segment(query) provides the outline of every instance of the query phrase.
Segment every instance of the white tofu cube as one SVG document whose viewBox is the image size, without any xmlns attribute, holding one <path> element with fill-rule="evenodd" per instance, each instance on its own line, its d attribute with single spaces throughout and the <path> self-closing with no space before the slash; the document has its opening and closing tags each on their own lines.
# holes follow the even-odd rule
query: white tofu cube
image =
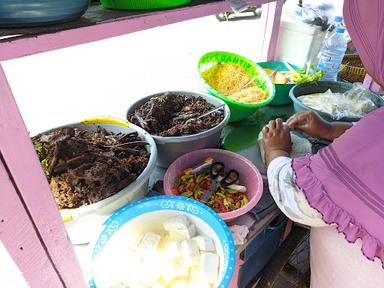
<svg viewBox="0 0 384 288">
<path fill-rule="evenodd" d="M 187 216 L 185 215 L 177 215 L 179 216 L 172 217 L 167 219 L 163 224 L 164 229 L 169 232 L 171 232 L 175 230 L 186 229 L 190 224 L 190 223 Z"/>
<path fill-rule="evenodd" d="M 217 254 L 206 252 L 207 253 L 202 253 L 200 259 L 200 265 L 202 272 L 203 281 L 213 284 L 217 284 L 216 283 L 218 279 L 219 263 L 219 257 Z"/>
<path fill-rule="evenodd" d="M 197 264 L 198 264 L 199 260 L 200 254 L 199 248 L 196 242 L 191 240 L 185 240 L 181 242 L 181 251 L 183 259 L 184 264 L 188 266 L 193 266 Z"/>
<path fill-rule="evenodd" d="M 199 266 L 193 266 L 195 267 L 191 267 L 189 277 L 190 282 L 199 282 L 202 278 L 202 272 Z"/>
<path fill-rule="evenodd" d="M 144 254 L 143 256 L 153 253 L 156 250 L 161 239 L 161 236 L 152 232 L 147 232 L 144 236 L 140 242 L 138 246 L 138 251 L 140 254 Z"/>
<path fill-rule="evenodd" d="M 166 286 L 176 278 L 187 278 L 189 275 L 189 271 L 190 269 L 184 265 L 183 260 L 182 258 L 181 258 L 170 261 L 163 262 L 161 267 L 162 271 L 162 278 L 166 284 L 167 283 L 168 283 Z"/>
<path fill-rule="evenodd" d="M 167 287 L 162 284 L 158 282 L 157 282 L 151 287 L 154 288 L 165 288 Z"/>
<path fill-rule="evenodd" d="M 199 267 L 201 266 L 193 266 L 195 267 L 191 267 L 189 277 L 188 286 L 185 288 L 211 288 L 211 284 L 208 283 L 203 280 L 203 273 L 201 268 Z"/>
<path fill-rule="evenodd" d="M 152 287 L 141 283 L 137 283 L 139 284 L 132 286 L 132 288 L 145 288 Z"/>
<path fill-rule="evenodd" d="M 112 264 L 107 266 L 113 269 L 113 273 L 106 273 L 113 276 L 121 282 L 126 283 L 124 282 L 135 281 L 139 279 L 140 268 L 142 264 L 141 259 L 137 252 L 132 250 L 122 251 L 120 256 L 119 254 L 119 259 L 124 259 L 120 261 L 116 258 L 114 262 L 109 262 Z M 125 265 L 114 265 L 115 261 L 119 261 L 120 263 L 125 263 Z M 125 258 L 121 258 L 121 256 L 127 257 Z"/>
<path fill-rule="evenodd" d="M 164 262 L 166 263 L 169 261 L 164 261 L 164 259 L 166 259 L 165 255 L 165 251 L 161 250 L 156 250 L 155 252 L 145 257 L 143 257 L 140 272 L 140 282 L 145 285 L 151 287 L 156 283 L 161 276 L 162 272 L 161 268 Z"/>
<path fill-rule="evenodd" d="M 174 281 L 173 280 L 170 286 L 169 284 L 169 287 L 174 288 L 186 288 L 188 284 L 187 279 L 178 279 Z"/>
<path fill-rule="evenodd" d="M 196 227 L 194 224 L 190 224 L 186 229 L 180 229 L 169 231 L 169 237 L 170 239 L 175 241 L 179 240 L 185 240 L 190 239 L 196 235 Z"/>
<path fill-rule="evenodd" d="M 165 244 L 165 248 L 166 256 L 167 257 L 170 259 L 174 259 L 180 257 L 181 257 L 181 250 L 180 241 L 173 241 Z"/>
<path fill-rule="evenodd" d="M 200 251 L 209 252 L 214 252 L 216 251 L 214 241 L 210 237 L 202 235 L 198 235 L 191 239 L 194 241 L 196 241 L 199 247 Z"/>
</svg>

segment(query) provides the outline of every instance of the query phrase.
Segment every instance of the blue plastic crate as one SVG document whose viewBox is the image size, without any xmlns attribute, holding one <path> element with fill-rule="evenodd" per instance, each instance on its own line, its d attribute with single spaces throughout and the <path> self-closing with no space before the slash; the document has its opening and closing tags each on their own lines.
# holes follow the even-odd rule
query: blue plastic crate
<svg viewBox="0 0 384 288">
<path fill-rule="evenodd" d="M 244 288 L 254 281 L 259 278 L 264 267 L 271 259 L 277 250 L 283 235 L 284 229 L 286 225 L 288 219 L 284 214 L 280 214 L 274 219 L 270 225 L 266 228 L 262 234 L 261 234 L 249 244 L 244 252 L 244 263 L 240 270 L 238 284 L 238 288 Z"/>
</svg>

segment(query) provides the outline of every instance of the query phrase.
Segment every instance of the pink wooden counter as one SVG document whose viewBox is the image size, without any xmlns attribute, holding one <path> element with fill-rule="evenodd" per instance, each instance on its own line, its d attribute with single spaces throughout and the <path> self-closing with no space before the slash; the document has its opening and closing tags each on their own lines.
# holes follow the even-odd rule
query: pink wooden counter
<svg viewBox="0 0 384 288">
<path fill-rule="evenodd" d="M 86 284 L 73 248 L 66 235 L 63 224 L 46 180 L 34 151 L 29 135 L 13 96 L 0 62 L 0 213 L 0 239 L 19 268 L 31 288 L 46 288 L 85 288 Z M 226 1 L 213 1 L 193 0 L 190 5 L 180 8 L 155 12 L 145 12 L 135 13 L 124 11 L 113 11 L 105 10 L 93 5 L 82 19 L 64 24 L 38 28 L 20 29 L 0 29 L 0 61 L 8 60 L 34 54 L 100 40 L 154 27 L 228 11 L 230 8 Z M 252 5 L 263 4 L 263 54 L 266 61 L 274 58 L 283 0 L 253 0 L 248 2 Z"/>
</svg>

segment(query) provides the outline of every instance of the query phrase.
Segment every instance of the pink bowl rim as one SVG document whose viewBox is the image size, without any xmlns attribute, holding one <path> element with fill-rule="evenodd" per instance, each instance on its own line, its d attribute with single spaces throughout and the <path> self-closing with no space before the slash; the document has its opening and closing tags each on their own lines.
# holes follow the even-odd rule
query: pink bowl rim
<svg viewBox="0 0 384 288">
<path fill-rule="evenodd" d="M 168 168 L 164 176 L 164 181 L 163 186 L 165 195 L 171 195 L 178 196 L 171 193 L 171 183 L 173 183 L 173 179 L 170 179 L 170 171 L 173 166 L 179 161 L 190 156 L 192 154 L 198 154 L 202 152 L 218 152 L 224 154 L 228 157 L 236 158 L 244 162 L 250 169 L 257 178 L 258 182 L 258 186 L 256 188 L 256 195 L 244 206 L 238 209 L 229 212 L 223 213 L 217 213 L 225 221 L 230 221 L 249 212 L 253 208 L 254 208 L 259 201 L 263 193 L 263 180 L 261 174 L 254 164 L 249 160 L 243 156 L 237 153 L 228 150 L 211 148 L 209 149 L 201 149 L 192 151 L 185 154 L 176 159 Z"/>
</svg>

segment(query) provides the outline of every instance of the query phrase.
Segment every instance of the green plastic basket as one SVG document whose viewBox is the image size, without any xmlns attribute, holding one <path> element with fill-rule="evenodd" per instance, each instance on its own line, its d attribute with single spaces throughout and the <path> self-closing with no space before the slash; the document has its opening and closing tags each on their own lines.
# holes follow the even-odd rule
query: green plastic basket
<svg viewBox="0 0 384 288">
<path fill-rule="evenodd" d="M 180 6 L 187 4 L 191 2 L 191 0 L 100 0 L 103 7 L 111 9 L 126 10 L 138 10 L 159 9 L 170 8 Z"/>
<path fill-rule="evenodd" d="M 292 103 L 292 101 L 289 96 L 289 91 L 293 88 L 295 84 L 291 83 L 293 84 L 274 84 L 276 90 L 274 99 L 269 103 L 269 105 L 276 106 L 281 106 L 286 105 Z M 256 63 L 263 68 L 267 68 L 273 70 L 274 70 L 279 67 L 281 69 L 278 71 L 289 71 L 289 70 L 284 63 L 284 62 L 275 61 L 272 61 L 268 62 L 264 62 Z M 299 70 L 300 69 L 297 65 L 290 64 L 295 70 Z"/>
<path fill-rule="evenodd" d="M 218 98 L 226 102 L 230 109 L 231 115 L 230 122 L 234 122 L 242 120 L 246 118 L 254 112 L 259 107 L 266 106 L 273 100 L 275 93 L 275 87 L 269 75 L 258 65 L 252 61 L 242 56 L 233 53 L 221 51 L 215 51 L 204 54 L 200 59 L 198 65 L 199 74 L 209 94 L 213 95 Z M 267 99 L 257 103 L 251 103 L 253 104 L 239 102 L 231 99 L 221 94 L 206 83 L 202 76 L 202 72 L 211 67 L 217 63 L 232 63 L 241 65 L 247 72 L 251 78 L 257 76 L 255 80 L 256 84 L 264 91 L 267 93 Z"/>
</svg>

